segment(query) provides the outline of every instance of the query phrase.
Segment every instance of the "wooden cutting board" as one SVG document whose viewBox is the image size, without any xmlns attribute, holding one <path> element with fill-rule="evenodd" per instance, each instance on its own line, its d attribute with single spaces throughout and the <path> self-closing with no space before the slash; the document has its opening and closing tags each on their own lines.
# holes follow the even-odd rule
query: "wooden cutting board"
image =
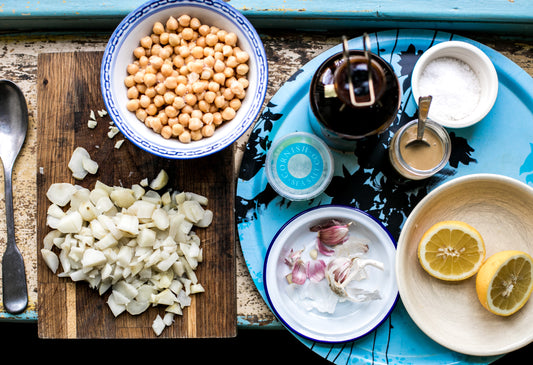
<svg viewBox="0 0 533 365">
<path fill-rule="evenodd" d="M 206 292 L 192 296 L 192 304 L 184 310 L 183 316 L 176 316 L 174 324 L 166 328 L 159 337 L 182 338 L 199 338 L 232 337 L 236 335 L 236 265 L 234 210 L 235 186 L 233 146 L 207 157 L 193 160 L 169 160 L 154 156 L 138 148 L 126 140 L 118 150 L 114 147 L 116 141 L 123 138 L 120 133 L 111 140 L 107 135 L 111 120 L 109 116 L 99 117 L 97 111 L 105 108 L 100 89 L 99 77 L 102 52 L 73 52 L 69 53 L 46 53 L 38 55 L 38 112 L 36 123 L 38 127 L 37 178 L 38 220 L 37 224 L 38 256 L 38 333 L 40 338 L 156 338 L 151 326 L 157 313 L 164 314 L 164 306 L 154 307 L 135 317 L 125 312 L 115 318 L 106 304 L 107 295 L 100 296 L 84 282 L 73 283 L 69 278 L 59 278 L 48 269 L 40 254 L 43 239 L 49 229 L 46 225 L 46 214 L 49 203 L 45 195 L 50 184 L 58 182 L 71 182 L 92 189 L 97 179 L 108 185 L 119 185 L 130 187 L 144 178 L 153 179 L 163 167 L 170 176 L 168 187 L 181 191 L 192 191 L 209 197 L 209 207 L 214 213 L 214 220 L 209 228 L 196 230 L 202 241 L 204 259 L 196 272 Z M 99 165 L 98 173 L 79 181 L 73 179 L 67 165 L 73 151 L 78 146 L 84 147 Z M 94 130 L 86 126 L 92 109 L 95 113 L 98 124 Z"/>
</svg>

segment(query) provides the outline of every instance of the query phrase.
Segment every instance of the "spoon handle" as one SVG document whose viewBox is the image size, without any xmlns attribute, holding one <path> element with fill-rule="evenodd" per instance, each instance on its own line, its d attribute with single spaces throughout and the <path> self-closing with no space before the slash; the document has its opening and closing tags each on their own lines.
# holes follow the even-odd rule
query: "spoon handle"
<svg viewBox="0 0 533 365">
<path fill-rule="evenodd" d="M 419 97 L 419 111 L 418 120 L 417 139 L 422 139 L 424 132 L 425 125 L 427 118 L 430 106 L 432 100 L 432 96 L 423 96 Z"/>
<path fill-rule="evenodd" d="M 17 314 L 23 312 L 27 306 L 28 300 L 26 277 L 23 258 L 16 245 L 15 236 L 12 185 L 12 176 L 11 167 L 4 167 L 5 202 L 7 233 L 7 244 L 2 260 L 2 279 L 3 305 L 8 313 Z"/>
</svg>

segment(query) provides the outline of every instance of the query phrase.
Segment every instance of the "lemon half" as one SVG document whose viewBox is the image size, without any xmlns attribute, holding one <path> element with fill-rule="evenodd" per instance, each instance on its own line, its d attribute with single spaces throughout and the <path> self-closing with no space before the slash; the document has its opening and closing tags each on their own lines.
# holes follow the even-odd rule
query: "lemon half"
<svg viewBox="0 0 533 365">
<path fill-rule="evenodd" d="M 425 232 L 418 245 L 418 259 L 421 265 L 430 275 L 439 279 L 450 281 L 457 281 L 466 279 L 476 274 L 481 266 L 485 257 L 485 245 L 482 237 L 476 229 L 465 222 L 449 220 L 436 223 Z"/>
<path fill-rule="evenodd" d="M 521 251 L 511 250 L 499 252 L 489 257 L 479 270 L 476 280 L 476 292 L 481 303 L 486 309 L 495 314 L 503 316 L 508 316 L 513 314 L 523 307 L 530 297 L 533 287 L 533 260 L 529 254 Z"/>
</svg>

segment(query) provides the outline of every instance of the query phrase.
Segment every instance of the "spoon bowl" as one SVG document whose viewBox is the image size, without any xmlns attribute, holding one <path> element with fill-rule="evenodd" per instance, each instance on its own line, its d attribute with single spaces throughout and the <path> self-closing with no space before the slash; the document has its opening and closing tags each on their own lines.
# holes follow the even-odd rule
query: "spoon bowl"
<svg viewBox="0 0 533 365">
<path fill-rule="evenodd" d="M 407 142 L 406 147 L 410 147 L 416 144 L 425 146 L 429 148 L 430 145 L 427 141 L 423 139 L 425 126 L 427 119 L 432 98 L 432 96 L 421 96 L 419 99 L 419 111 L 417 129 L 417 135 L 416 139 L 410 140 L 412 141 Z"/>
<path fill-rule="evenodd" d="M 15 161 L 25 140 L 28 126 L 28 114 L 26 101 L 23 94 L 16 84 L 8 80 L 0 80 L 0 141 L 0 159 L 3 165 L 4 175 L 5 202 L 7 237 L 7 243 L 2 259 L 2 282 L 3 304 L 7 312 L 14 314 L 21 313 L 27 307 L 28 299 L 24 262 L 21 254 L 16 245 L 15 238 L 12 185 L 12 172 Z"/>
</svg>

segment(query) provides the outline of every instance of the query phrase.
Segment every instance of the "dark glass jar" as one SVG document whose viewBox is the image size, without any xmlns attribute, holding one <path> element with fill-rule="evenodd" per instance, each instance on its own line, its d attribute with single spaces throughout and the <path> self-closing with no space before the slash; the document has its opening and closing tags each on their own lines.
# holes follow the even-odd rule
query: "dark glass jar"
<svg viewBox="0 0 533 365">
<path fill-rule="evenodd" d="M 309 115 L 314 132 L 323 138 L 331 147 L 344 150 L 352 148 L 357 140 L 385 131 L 396 118 L 401 102 L 401 91 L 398 79 L 390 65 L 380 57 L 367 50 L 351 50 L 345 53 L 340 52 L 328 58 L 317 70 L 312 79 L 310 87 L 310 110 Z M 354 92 L 350 96 L 350 88 Z M 369 77 L 369 64 L 371 72 Z"/>
</svg>

